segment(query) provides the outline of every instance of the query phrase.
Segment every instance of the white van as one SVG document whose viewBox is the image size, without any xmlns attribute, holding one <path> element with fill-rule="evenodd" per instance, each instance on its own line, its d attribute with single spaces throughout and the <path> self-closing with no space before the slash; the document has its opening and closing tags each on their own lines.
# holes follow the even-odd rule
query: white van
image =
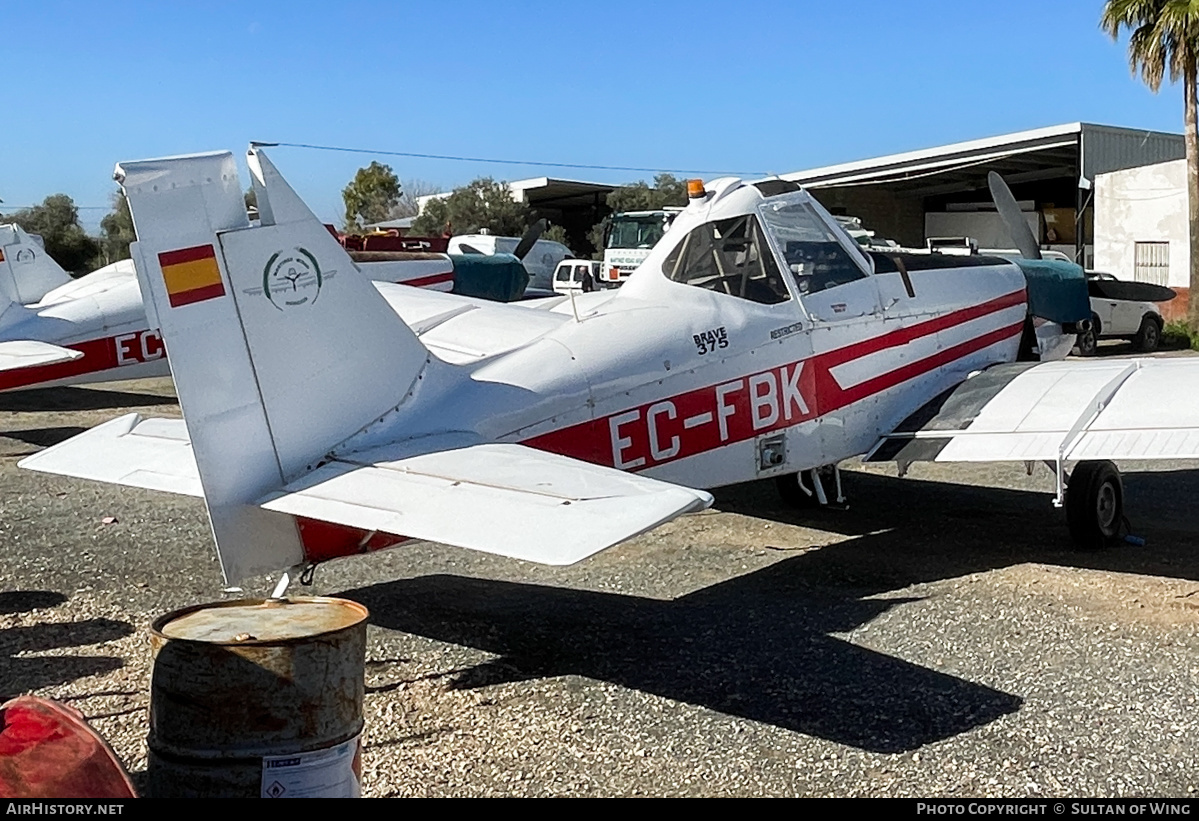
<svg viewBox="0 0 1199 821">
<path fill-rule="evenodd" d="M 554 241 L 539 239 L 523 260 L 524 266 L 530 276 L 530 287 L 551 290 L 552 275 L 558 263 L 564 259 L 573 256 L 565 245 Z M 482 253 L 486 255 L 503 254 L 513 254 L 521 238 L 496 236 L 487 234 L 467 234 L 451 237 L 448 246 L 448 253 L 453 254 Z"/>
<path fill-rule="evenodd" d="M 599 287 L 602 262 L 596 260 L 566 259 L 558 263 L 553 279 L 553 291 L 560 293 L 567 293 L 571 291 L 588 292 L 595 290 Z"/>
</svg>

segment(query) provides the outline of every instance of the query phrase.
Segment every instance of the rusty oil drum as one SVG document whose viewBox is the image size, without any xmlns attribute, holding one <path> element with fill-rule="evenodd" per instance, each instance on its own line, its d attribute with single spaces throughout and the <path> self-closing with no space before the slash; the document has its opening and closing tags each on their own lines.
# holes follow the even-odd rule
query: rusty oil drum
<svg viewBox="0 0 1199 821">
<path fill-rule="evenodd" d="M 158 618 L 150 628 L 153 658 L 147 792 L 150 797 L 240 797 L 357 796 L 360 791 L 360 740 L 363 727 L 364 671 L 367 609 L 358 603 L 334 598 L 298 597 L 287 599 L 257 599 L 220 602 L 181 609 Z"/>
</svg>

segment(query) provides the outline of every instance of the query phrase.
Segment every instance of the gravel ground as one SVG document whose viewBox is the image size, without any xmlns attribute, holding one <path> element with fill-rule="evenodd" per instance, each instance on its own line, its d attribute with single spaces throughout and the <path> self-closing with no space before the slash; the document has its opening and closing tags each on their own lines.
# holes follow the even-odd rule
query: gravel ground
<svg viewBox="0 0 1199 821">
<path fill-rule="evenodd" d="M 685 518 L 570 568 L 549 568 L 423 543 L 319 567 L 311 594 L 346 596 L 370 607 L 363 790 L 367 795 L 972 796 L 1193 796 L 1199 785 L 1199 520 L 1190 501 L 1199 495 L 1199 472 L 1165 466 L 1126 476 L 1128 515 L 1147 544 L 1080 554 L 1069 550 L 1063 517 L 1049 503 L 1052 479 L 1043 468 L 1028 477 L 1020 466 L 916 466 L 904 481 L 890 467 L 857 467 L 846 476 L 851 509 L 798 513 L 783 507 L 767 482 L 719 490 L 715 510 Z M 144 785 L 149 679 L 148 623 L 169 609 L 222 598 L 222 583 L 200 501 L 18 471 L 18 458 L 123 412 L 178 415 L 169 380 L 0 395 L 0 654 L 0 695 L 31 692 L 70 702 L 83 711 Z M 244 586 L 254 596 L 270 589 L 265 577 Z"/>
</svg>

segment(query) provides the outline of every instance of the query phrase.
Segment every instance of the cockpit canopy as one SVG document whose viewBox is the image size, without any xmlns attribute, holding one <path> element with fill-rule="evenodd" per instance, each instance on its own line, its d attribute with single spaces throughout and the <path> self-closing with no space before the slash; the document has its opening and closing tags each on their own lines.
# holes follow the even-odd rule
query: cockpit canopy
<svg viewBox="0 0 1199 821">
<path fill-rule="evenodd" d="M 742 208 L 722 208 L 715 202 L 709 219 L 689 229 L 662 260 L 662 270 L 667 279 L 770 305 L 788 300 L 793 293 L 801 297 L 869 276 L 873 267 L 857 245 L 827 212 L 805 192 L 791 189 L 771 196 L 738 197 Z M 768 194 L 770 190 L 758 185 L 759 193 Z M 719 212 L 742 211 L 721 217 Z"/>
</svg>

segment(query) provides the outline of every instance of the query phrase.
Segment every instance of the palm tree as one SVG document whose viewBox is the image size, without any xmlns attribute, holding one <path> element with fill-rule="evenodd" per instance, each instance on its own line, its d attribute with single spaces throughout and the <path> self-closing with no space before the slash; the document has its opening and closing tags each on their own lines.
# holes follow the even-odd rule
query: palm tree
<svg viewBox="0 0 1199 821">
<path fill-rule="evenodd" d="M 1130 30 L 1129 45 L 1130 68 L 1134 76 L 1139 72 L 1144 82 L 1156 94 L 1168 69 L 1171 83 L 1182 77 L 1185 106 L 1185 139 L 1189 212 L 1190 258 L 1188 324 L 1193 333 L 1199 333 L 1199 122 L 1196 103 L 1197 61 L 1199 54 L 1199 0 L 1107 0 L 1099 26 L 1116 40 L 1124 28 Z"/>
</svg>

